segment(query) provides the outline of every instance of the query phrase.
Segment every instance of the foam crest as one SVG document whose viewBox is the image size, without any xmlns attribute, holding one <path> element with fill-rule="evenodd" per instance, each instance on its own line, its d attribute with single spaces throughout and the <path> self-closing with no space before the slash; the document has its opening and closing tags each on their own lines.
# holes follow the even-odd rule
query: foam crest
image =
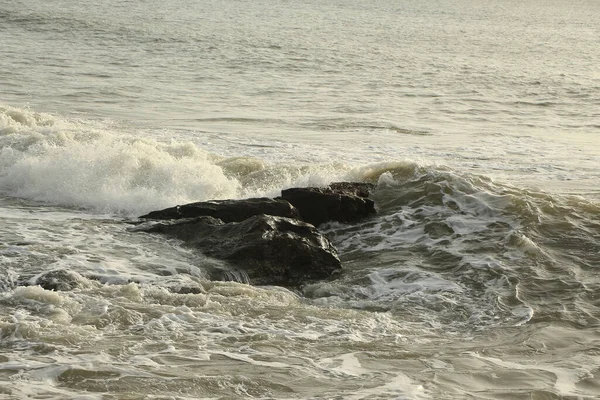
<svg viewBox="0 0 600 400">
<path fill-rule="evenodd" d="M 222 168 L 216 164 L 217 159 L 193 144 L 177 142 L 163 143 L 128 135 L 120 135 L 105 128 L 81 122 L 71 122 L 23 110 L 0 107 L 0 190 L 12 196 L 63 205 L 90 208 L 104 211 L 137 214 L 153 209 L 201 200 L 237 197 L 239 186 L 237 179 L 226 176 Z"/>
<path fill-rule="evenodd" d="M 0 105 L 0 135 L 6 135 L 16 133 L 29 128 L 48 128 L 56 125 L 59 121 L 48 114 L 34 112 L 17 108 Z"/>
<path fill-rule="evenodd" d="M 380 185 L 396 186 L 400 184 L 403 180 L 412 178 L 419 169 L 419 165 L 413 161 L 407 160 L 401 161 L 390 161 L 370 164 L 357 168 L 352 171 L 351 175 L 362 181 L 369 181 L 376 182 Z"/>
<path fill-rule="evenodd" d="M 386 310 L 406 318 L 426 321 L 429 325 L 457 328 L 523 324 L 530 320 L 533 312 L 527 301 L 520 297 L 517 288 L 518 280 L 508 279 L 510 268 L 515 263 L 528 263 L 531 259 L 528 254 L 517 254 L 513 242 L 508 240 L 522 227 L 518 216 L 510 213 L 513 197 L 483 178 L 457 174 L 437 168 L 389 164 L 372 167 L 378 180 L 377 189 L 373 195 L 379 212 L 372 218 L 350 225 L 331 224 L 326 230 L 342 255 L 342 262 L 371 263 L 372 257 L 379 261 L 375 270 L 347 274 L 343 280 L 329 285 L 317 284 L 305 294 L 321 302 L 370 310 Z"/>
<path fill-rule="evenodd" d="M 102 211 L 138 215 L 152 210 L 190 202 L 217 199 L 268 196 L 278 196 L 282 187 L 325 186 L 333 181 L 347 180 L 376 182 L 381 174 L 412 175 L 417 165 L 409 161 L 358 166 L 330 160 L 323 163 L 298 163 L 278 160 L 270 163 L 251 153 L 241 156 L 232 154 L 228 158 L 209 153 L 191 142 L 182 139 L 164 142 L 117 130 L 105 123 L 83 120 L 72 120 L 22 109 L 0 106 L 0 191 L 10 196 L 61 205 L 80 207 Z"/>
</svg>

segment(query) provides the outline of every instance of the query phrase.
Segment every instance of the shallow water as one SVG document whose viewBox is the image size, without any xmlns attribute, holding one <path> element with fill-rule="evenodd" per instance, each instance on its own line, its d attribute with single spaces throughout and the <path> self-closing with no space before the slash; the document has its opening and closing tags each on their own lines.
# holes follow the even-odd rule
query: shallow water
<svg viewBox="0 0 600 400">
<path fill-rule="evenodd" d="M 42 4 L 31 0 L 5 0 L 0 6 L 0 218 L 0 398 L 148 399 L 244 398 L 413 399 L 592 399 L 600 395 L 599 352 L 600 174 L 600 96 L 598 3 L 592 1 L 468 2 L 427 1 L 326 2 L 122 1 Z M 199 200 L 272 196 L 291 186 L 318 186 L 345 180 L 375 183 L 376 216 L 353 225 L 331 223 L 320 227 L 338 247 L 345 271 L 334 280 L 306 285 L 299 291 L 208 280 L 207 271 L 221 263 L 163 237 L 133 231 L 131 222 L 151 210 Z M 42 272 L 63 268 L 78 273 L 79 287 L 71 291 L 50 291 L 31 285 Z M 181 287 L 195 288 L 196 294 L 176 294 Z"/>
</svg>

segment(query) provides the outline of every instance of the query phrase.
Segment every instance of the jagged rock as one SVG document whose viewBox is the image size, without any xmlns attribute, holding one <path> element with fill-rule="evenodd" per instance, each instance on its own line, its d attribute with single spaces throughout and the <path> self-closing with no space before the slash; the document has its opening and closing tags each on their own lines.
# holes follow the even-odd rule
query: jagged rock
<svg viewBox="0 0 600 400">
<path fill-rule="evenodd" d="M 83 280 L 82 276 L 76 272 L 65 270 L 55 270 L 43 273 L 36 278 L 33 285 L 38 285 L 46 290 L 57 291 L 70 291 L 80 286 Z"/>
<path fill-rule="evenodd" d="M 342 267 L 334 246 L 312 225 L 293 219 L 269 215 L 255 215 L 241 222 L 225 223 L 209 216 L 157 224 L 148 227 L 139 227 L 138 230 L 165 234 L 183 240 L 186 245 L 197 248 L 208 256 L 229 261 L 233 267 L 246 273 L 251 284 L 296 287 L 308 281 L 328 278 Z"/>
<path fill-rule="evenodd" d="M 302 220 L 317 226 L 325 222 L 334 221 L 346 223 L 352 222 L 369 215 L 375 213 L 374 202 L 367 198 L 373 188 L 371 184 L 351 183 L 345 183 L 336 183 L 327 188 L 318 188 L 314 187 L 300 188 L 292 188 L 283 190 L 281 198 L 291 203 L 300 213 Z"/>
<path fill-rule="evenodd" d="M 374 203 L 368 197 L 375 186 L 367 183 L 340 182 L 331 184 L 328 188 L 295 188 L 282 191 L 282 196 L 276 199 L 260 198 L 240 200 L 220 200 L 187 204 L 149 213 L 139 218 L 166 220 L 174 220 L 170 222 L 143 226 L 137 229 L 148 232 L 158 232 L 181 239 L 189 246 L 198 248 L 206 255 L 229 262 L 233 269 L 227 270 L 218 267 L 208 273 L 213 278 L 256 284 L 270 284 L 296 287 L 307 281 L 327 278 L 340 271 L 341 265 L 335 247 L 313 227 L 327 221 L 352 222 L 375 212 Z"/>
<path fill-rule="evenodd" d="M 220 219 L 224 222 L 240 222 L 253 216 L 263 214 L 292 218 L 300 218 L 298 211 L 288 202 L 281 199 L 259 198 L 251 198 L 240 200 L 217 200 L 205 202 L 199 202 L 173 207 L 158 211 L 154 211 L 140 217 L 140 218 L 164 220 L 173 219 L 191 218 L 203 216 L 208 216 Z"/>
</svg>

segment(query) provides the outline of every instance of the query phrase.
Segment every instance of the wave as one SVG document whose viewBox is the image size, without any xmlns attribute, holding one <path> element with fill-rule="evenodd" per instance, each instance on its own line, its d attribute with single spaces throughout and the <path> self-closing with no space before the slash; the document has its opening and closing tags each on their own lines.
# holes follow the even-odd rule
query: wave
<svg viewBox="0 0 600 400">
<path fill-rule="evenodd" d="M 360 180 L 371 179 L 369 169 L 356 168 L 339 162 L 316 164 L 297 163 L 290 161 L 270 164 L 258 157 L 243 155 L 225 157 L 206 151 L 191 141 L 162 141 L 117 130 L 109 124 L 95 121 L 70 119 L 20 108 L 0 105 L 0 193 L 10 196 L 59 205 L 132 215 L 136 215 L 160 208 L 202 200 L 267 196 L 276 196 L 282 188 L 294 186 L 325 185 L 332 181 L 345 179 Z"/>
<path fill-rule="evenodd" d="M 52 13 L 47 10 L 41 11 L 22 9 L 14 10 L 0 10 L 0 20 L 7 24 L 14 24 L 38 32 L 44 32 L 48 31 L 57 32 L 90 31 L 94 33 L 105 33 L 110 32 L 97 21 L 89 21 L 82 18 L 78 18 L 68 13 Z"/>
<path fill-rule="evenodd" d="M 313 285 L 308 292 L 320 303 L 337 304 L 398 314 L 404 319 L 426 322 L 433 327 L 484 327 L 556 321 L 562 321 L 576 326 L 596 324 L 600 321 L 595 317 L 594 296 L 600 286 L 595 267 L 600 261 L 600 244 L 596 234 L 600 229 L 600 205 L 577 197 L 566 197 L 531 191 L 497 183 L 485 177 L 461 174 L 448 169 L 401 165 L 372 171 L 379 184 L 373 197 L 378 207 L 378 216 L 353 226 L 333 224 L 326 231 L 339 249 L 344 263 L 353 271 L 337 282 Z"/>
<path fill-rule="evenodd" d="M 161 43 L 205 45 L 209 49 L 219 43 L 214 43 L 215 38 L 211 35 L 207 36 L 196 33 L 190 33 L 167 29 L 149 29 L 143 26 L 132 24 L 128 20 L 119 18 L 123 15 L 119 13 L 113 14 L 108 18 L 100 18 L 76 13 L 66 9 L 57 8 L 51 9 L 47 8 L 39 9 L 15 8 L 13 9 L 0 9 L 0 22 L 7 26 L 14 25 L 31 32 L 54 33 L 71 35 L 75 33 L 79 36 L 100 40 L 109 40 L 135 42 L 143 44 Z"/>
<path fill-rule="evenodd" d="M 404 135 L 425 136 L 432 135 L 428 131 L 403 127 L 391 122 L 372 120 L 354 119 L 348 118 L 328 118 L 302 123 L 300 125 L 306 128 L 316 128 L 322 131 L 356 131 L 379 132 Z"/>
<path fill-rule="evenodd" d="M 212 198 L 218 199 L 238 196 L 239 182 L 234 178 L 226 176 L 224 169 L 217 165 L 219 158 L 204 151 L 191 143 L 181 142 L 162 143 L 149 139 L 120 134 L 90 121 L 74 121 L 21 109 L 1 106 L 0 111 L 0 190 L 7 195 L 56 204 L 118 212 L 137 213 L 159 207 Z"/>
<path fill-rule="evenodd" d="M 394 161 L 357 165 L 337 163 L 269 163 L 260 158 L 247 155 L 225 157 L 210 153 L 191 142 L 176 141 L 164 142 L 113 130 L 109 125 L 91 121 L 71 120 L 29 110 L 0 106 L 0 191 L 9 196 L 68 206 L 135 215 L 154 209 L 200 200 L 278 195 L 281 189 L 292 186 L 321 186 L 337 180 L 367 181 L 378 185 L 373 197 L 379 210 L 376 217 L 351 226 L 336 224 L 322 227 L 339 249 L 346 267 L 346 274 L 337 281 L 320 283 L 306 288 L 306 295 L 318 303 L 397 313 L 410 320 L 426 318 L 431 326 L 471 326 L 517 325 L 558 319 L 575 324 L 598 323 L 590 306 L 600 285 L 594 270 L 600 261 L 600 244 L 596 234 L 600 229 L 600 205 L 578 197 L 567 197 L 527 190 L 496 182 L 487 177 L 463 173 L 444 167 L 422 165 L 409 161 Z"/>
</svg>

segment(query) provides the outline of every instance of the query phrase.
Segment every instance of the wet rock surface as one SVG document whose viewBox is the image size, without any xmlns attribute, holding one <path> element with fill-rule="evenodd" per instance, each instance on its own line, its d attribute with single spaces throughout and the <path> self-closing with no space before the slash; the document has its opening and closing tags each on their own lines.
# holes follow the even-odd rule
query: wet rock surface
<svg viewBox="0 0 600 400">
<path fill-rule="evenodd" d="M 321 188 L 312 187 L 287 189 L 282 191 L 282 196 L 275 199 L 259 198 L 240 200 L 223 200 L 193 203 L 152 212 L 139 218 L 169 221 L 152 224 L 148 223 L 140 225 L 136 230 L 151 233 L 159 233 L 182 240 L 186 245 L 197 249 L 207 256 L 226 261 L 232 266 L 230 270 L 209 271 L 210 279 L 229 280 L 259 285 L 278 285 L 290 287 L 298 287 L 305 283 L 329 278 L 341 270 L 341 264 L 334 246 L 315 226 L 332 221 L 350 223 L 375 213 L 374 202 L 367 198 L 376 186 L 366 183 L 340 182 Z"/>
<path fill-rule="evenodd" d="M 302 220 L 317 226 L 323 223 L 333 221 L 348 223 L 356 221 L 375 213 L 375 209 L 374 202 L 366 197 L 368 196 L 372 187 L 367 184 L 338 183 L 330 185 L 328 188 L 316 188 L 312 187 L 304 188 L 294 188 L 283 190 L 281 198 L 291 203 L 300 213 Z"/>
<path fill-rule="evenodd" d="M 35 279 L 34 284 L 40 286 L 46 290 L 55 291 L 69 291 L 81 286 L 83 279 L 81 275 L 73 271 L 63 270 L 55 270 L 43 273 Z"/>
<path fill-rule="evenodd" d="M 375 189 L 376 185 L 370 183 L 354 182 L 338 182 L 334 183 L 331 183 L 328 188 L 333 192 L 343 195 L 352 195 L 365 198 L 368 198 Z"/>
<path fill-rule="evenodd" d="M 289 202 L 280 199 L 260 198 L 249 198 L 251 199 L 233 200 L 216 200 L 205 202 L 200 202 L 192 203 L 151 212 L 139 218 L 163 220 L 190 218 L 205 216 L 217 218 L 225 222 L 239 222 L 256 215 L 264 214 L 292 218 L 300 218 L 300 213 Z"/>
<path fill-rule="evenodd" d="M 249 283 L 260 285 L 278 285 L 295 287 L 307 282 L 327 278 L 342 268 L 335 246 L 312 225 L 293 219 L 268 215 L 256 215 L 241 222 L 229 223 L 210 217 L 201 217 L 166 223 L 161 223 L 145 228 L 137 228 L 150 233 L 160 233 L 183 240 L 186 245 L 199 249 L 208 256 L 230 261 L 232 265 L 243 270 L 248 277 Z"/>
</svg>

